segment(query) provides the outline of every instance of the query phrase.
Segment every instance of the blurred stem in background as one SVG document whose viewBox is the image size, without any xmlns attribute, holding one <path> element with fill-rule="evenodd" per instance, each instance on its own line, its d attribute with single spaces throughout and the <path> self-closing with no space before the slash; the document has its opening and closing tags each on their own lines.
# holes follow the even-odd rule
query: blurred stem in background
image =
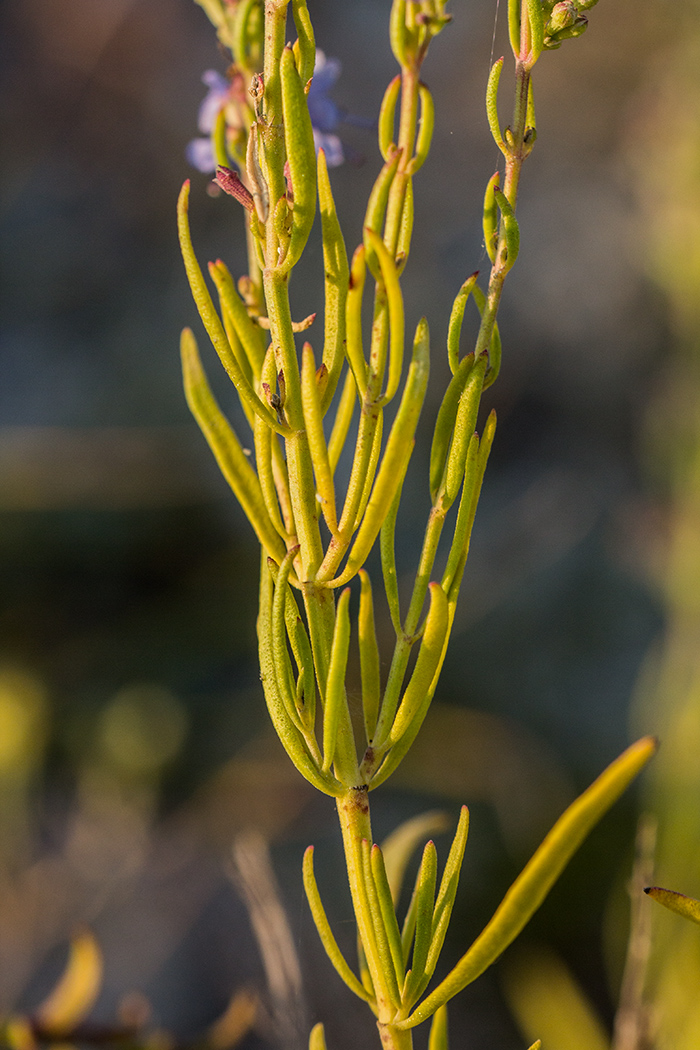
<svg viewBox="0 0 700 1050">
<path fill-rule="evenodd" d="M 663 534 L 647 545 L 648 570 L 667 614 L 664 637 L 649 655 L 638 688 L 632 721 L 657 733 L 663 744 L 645 787 L 640 840 L 646 839 L 637 862 L 645 877 L 631 880 L 632 920 L 626 977 L 637 945 L 634 991 L 624 979 L 612 1044 L 593 1007 L 559 957 L 528 958 L 526 966 L 509 970 L 506 981 L 510 1002 L 525 1034 L 561 1017 L 552 989 L 559 982 L 582 1019 L 567 1048 L 592 1050 L 696 1050 L 700 1043 L 700 931 L 694 923 L 663 909 L 641 894 L 652 881 L 694 898 L 700 897 L 700 106 L 698 4 L 692 2 L 681 16 L 673 37 L 649 65 L 625 157 L 638 201 L 638 258 L 665 298 L 673 337 L 661 390 L 650 409 L 645 432 L 645 460 L 658 502 L 663 506 Z M 697 922 L 700 908 L 685 898 L 682 909 Z M 658 827 L 654 846 L 651 825 Z"/>
<path fill-rule="evenodd" d="M 645 805 L 659 821 L 654 882 L 692 896 L 700 897 L 700 107 L 698 3 L 692 2 L 681 15 L 681 30 L 671 46 L 656 57 L 645 86 L 645 97 L 629 152 L 641 211 L 641 237 L 647 272 L 666 298 L 674 340 L 663 390 L 652 408 L 647 430 L 646 459 L 665 509 L 666 535 L 651 570 L 666 609 L 667 627 L 659 649 L 651 654 L 639 690 L 635 722 L 655 730 L 664 742 L 647 785 Z M 652 951 L 647 993 L 652 1009 L 652 1043 L 659 1050 L 695 1050 L 700 1044 L 700 931 L 695 924 L 653 905 Z"/>
</svg>

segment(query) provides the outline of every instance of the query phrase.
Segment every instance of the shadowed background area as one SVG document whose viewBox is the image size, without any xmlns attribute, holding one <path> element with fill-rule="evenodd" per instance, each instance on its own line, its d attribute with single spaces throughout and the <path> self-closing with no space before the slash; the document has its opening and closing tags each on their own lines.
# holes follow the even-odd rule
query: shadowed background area
<svg viewBox="0 0 700 1050">
<path fill-rule="evenodd" d="M 371 1045 L 373 1027 L 325 963 L 301 891 L 300 848 L 315 841 L 319 879 L 345 947 L 353 941 L 332 804 L 300 781 L 268 729 L 255 656 L 257 545 L 183 403 L 177 351 L 179 330 L 196 319 L 177 249 L 173 206 L 183 178 L 192 177 L 192 227 L 200 259 L 223 257 L 235 275 L 246 266 L 243 226 L 236 202 L 207 194 L 208 177 L 188 170 L 184 147 L 195 134 L 204 69 L 226 69 L 205 14 L 188 0 L 6 0 L 0 11 L 3 142 L 0 450 L 0 1010 L 33 1009 L 56 979 L 68 935 L 81 922 L 93 927 L 105 955 L 105 981 L 94 1016 L 109 1020 L 134 989 L 148 998 L 156 1024 L 187 1040 L 219 1017 L 236 987 L 266 985 L 244 894 L 227 873 L 234 835 L 252 825 L 267 835 L 302 968 L 308 1018 L 326 1020 L 330 1047 Z M 644 217 L 635 188 L 646 136 L 642 90 L 657 66 L 646 56 L 673 47 L 678 31 L 654 4 L 604 0 L 592 11 L 588 33 L 543 57 L 535 72 L 538 142 L 525 168 L 520 201 L 521 254 L 507 284 L 500 318 L 504 367 L 487 400 L 500 414 L 453 639 L 433 714 L 411 756 L 374 802 L 377 839 L 422 808 L 471 805 L 473 828 L 447 961 L 458 958 L 564 804 L 627 744 L 629 703 L 646 653 L 663 628 L 662 604 L 648 577 L 663 519 L 640 452 L 647 415 L 675 340 L 663 292 L 649 276 Z M 431 327 L 434 361 L 420 447 L 405 490 L 398 561 L 407 573 L 414 562 L 428 505 L 426 476 L 430 432 L 448 375 L 444 341 L 451 303 L 464 277 L 487 264 L 480 227 L 483 190 L 498 161 L 482 104 L 491 57 L 506 51 L 505 10 L 494 31 L 495 0 L 452 1 L 453 23 L 434 44 L 423 74 L 435 95 L 437 122 L 431 155 L 416 182 L 416 228 L 404 287 L 409 327 L 425 312 Z M 610 890 L 630 865 L 635 802 L 628 797 L 597 831 L 534 922 L 535 934 L 561 951 L 609 1021 L 613 999 L 598 931 Z M 395 65 L 387 41 L 388 0 L 311 1 L 318 46 L 343 63 L 333 97 L 348 113 L 372 122 Z M 349 250 L 355 246 L 379 159 L 374 132 L 358 123 L 338 127 L 349 160 L 331 175 Z M 509 1048 L 524 1045 L 501 1001 L 497 976 L 490 974 L 457 1000 L 453 1045 Z M 298 317 L 317 309 L 322 273 L 320 241 L 313 240 L 292 287 Z M 233 397 L 208 350 L 205 364 L 224 406 L 233 412 Z M 269 1045 L 274 1023 L 246 1037 L 246 1046 Z M 507 121 L 510 82 L 504 73 L 500 112 Z"/>
</svg>

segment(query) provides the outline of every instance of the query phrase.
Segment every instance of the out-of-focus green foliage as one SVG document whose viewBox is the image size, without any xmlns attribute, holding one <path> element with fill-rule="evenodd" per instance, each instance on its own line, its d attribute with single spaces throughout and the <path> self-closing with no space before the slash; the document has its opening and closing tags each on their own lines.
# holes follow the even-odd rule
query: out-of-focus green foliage
<svg viewBox="0 0 700 1050">
<path fill-rule="evenodd" d="M 651 411 L 648 428 L 647 461 L 667 514 L 666 547 L 651 569 L 667 610 L 668 627 L 661 646 L 652 654 L 640 686 L 637 718 L 657 730 L 664 744 L 649 783 L 645 803 L 658 819 L 659 829 L 654 882 L 698 897 L 700 888 L 700 840 L 697 817 L 700 800 L 700 506 L 700 256 L 700 91 L 696 74 L 700 48 L 696 4 L 690 4 L 681 20 L 682 32 L 668 46 L 663 63 L 654 67 L 629 151 L 643 221 L 641 241 L 647 270 L 667 300 L 675 338 L 663 390 Z M 647 994 L 654 1017 L 653 1037 L 658 1050 L 691 1050 L 700 1043 L 700 937 L 694 924 L 655 908 Z M 687 899 L 660 891 L 663 904 Z M 647 146 L 651 133 L 656 141 L 653 152 Z"/>
</svg>

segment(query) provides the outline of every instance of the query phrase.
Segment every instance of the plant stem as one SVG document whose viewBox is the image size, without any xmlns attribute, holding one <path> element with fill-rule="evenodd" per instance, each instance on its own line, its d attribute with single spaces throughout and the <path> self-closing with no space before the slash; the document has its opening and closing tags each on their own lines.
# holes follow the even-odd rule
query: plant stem
<svg viewBox="0 0 700 1050">
<path fill-rule="evenodd" d="M 397 1013 L 397 1005 L 390 996 L 384 974 L 380 965 L 374 926 L 374 921 L 381 921 L 379 916 L 373 916 L 370 909 L 362 859 L 362 842 L 372 843 L 372 838 L 368 792 L 366 787 L 355 787 L 337 799 L 338 814 L 343 840 L 348 878 L 360 939 L 374 987 L 377 1005 L 377 1025 L 384 1050 L 413 1050 L 411 1030 L 399 1031 L 391 1023 Z"/>
<path fill-rule="evenodd" d="M 530 69 L 520 59 L 516 59 L 516 84 L 513 121 L 510 129 L 512 137 L 512 145 L 506 157 L 506 169 L 503 191 L 515 212 L 522 163 L 530 151 L 525 142 L 528 97 L 530 80 Z M 506 264 L 506 244 L 503 224 L 501 220 L 496 259 L 491 271 L 486 302 L 475 348 L 475 358 L 485 353 L 489 348 L 499 306 L 504 282 L 508 271 Z"/>
</svg>

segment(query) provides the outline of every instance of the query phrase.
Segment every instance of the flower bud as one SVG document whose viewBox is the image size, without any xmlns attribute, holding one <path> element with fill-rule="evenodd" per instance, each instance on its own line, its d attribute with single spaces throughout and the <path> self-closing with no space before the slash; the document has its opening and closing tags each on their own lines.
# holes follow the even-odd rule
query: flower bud
<svg viewBox="0 0 700 1050">
<path fill-rule="evenodd" d="M 574 24 L 578 17 L 578 11 L 576 6 L 572 0 L 563 0 L 560 2 L 556 3 L 552 10 L 549 20 L 546 25 L 546 35 L 553 36 L 561 30 L 568 28 Z"/>
<path fill-rule="evenodd" d="M 225 166 L 219 165 L 216 172 L 216 176 L 213 181 L 217 185 L 226 193 L 232 196 L 242 204 L 247 210 L 252 211 L 254 207 L 254 203 L 252 195 L 245 186 L 236 172 Z"/>
<path fill-rule="evenodd" d="M 555 49 L 561 46 L 562 42 L 566 39 L 578 37 L 584 32 L 588 24 L 586 16 L 579 10 L 584 4 L 577 4 L 569 0 L 563 0 L 554 6 L 551 17 L 545 29 L 544 49 Z"/>
</svg>

